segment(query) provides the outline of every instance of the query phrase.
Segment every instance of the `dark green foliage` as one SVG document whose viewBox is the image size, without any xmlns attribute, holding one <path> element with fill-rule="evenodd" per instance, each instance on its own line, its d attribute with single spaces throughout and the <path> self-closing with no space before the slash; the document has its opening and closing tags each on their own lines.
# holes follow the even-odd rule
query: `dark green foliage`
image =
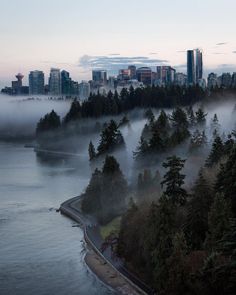
<svg viewBox="0 0 236 295">
<path fill-rule="evenodd" d="M 178 107 L 179 108 L 177 108 L 173 111 L 171 116 L 170 119 L 172 122 L 174 127 L 183 128 L 187 128 L 188 126 L 188 121 L 186 112 L 182 109 Z"/>
<path fill-rule="evenodd" d="M 151 109 L 149 107 L 149 109 L 145 111 L 144 116 L 144 118 L 148 119 L 149 123 L 150 123 L 154 122 L 155 118 L 155 117 Z"/>
<path fill-rule="evenodd" d="M 236 221 L 231 217 L 236 216 L 236 183 L 236 150 L 234 141 L 231 136 L 224 145 L 220 138 L 220 145 L 224 149 L 222 155 L 226 158 L 226 162 L 222 165 L 219 174 L 217 169 L 202 169 L 189 197 L 187 193 L 183 188 L 185 176 L 181 172 L 185 161 L 175 156 L 167 159 L 163 166 L 168 169 L 162 182 L 165 189 L 163 195 L 158 202 L 153 203 L 149 206 L 136 205 L 130 213 L 124 217 L 121 228 L 121 233 L 119 242 L 121 246 L 119 254 L 125 258 L 136 272 L 159 294 L 168 295 L 184 294 L 229 295 L 235 294 L 236 284 Z M 146 190 L 145 185 L 150 187 L 152 183 L 150 172 L 146 171 L 144 174 L 140 173 L 138 180 L 138 191 Z M 196 137 L 203 136 L 202 145 L 206 141 L 204 133 L 197 132 Z M 218 174 L 215 188 L 211 188 L 213 178 Z M 215 157 L 208 157 L 216 161 Z M 151 125 L 155 126 L 156 121 Z M 233 209 L 231 213 L 231 203 Z"/>
<path fill-rule="evenodd" d="M 180 109 L 182 108 L 177 108 L 172 112 L 172 116 L 170 117 L 170 121 L 171 119 L 174 130 L 174 131 L 171 136 L 170 141 L 171 146 L 173 146 L 173 147 L 181 143 L 185 140 L 190 136 L 190 133 L 188 129 L 188 122 L 187 115 L 184 110 Z"/>
<path fill-rule="evenodd" d="M 225 141 L 224 146 L 225 153 L 228 157 L 230 155 L 233 149 L 235 143 L 235 139 L 234 141 L 232 134 L 229 134 L 227 140 Z"/>
<path fill-rule="evenodd" d="M 134 90 L 132 87 L 128 90 L 124 88 L 121 92 L 119 96 L 116 91 L 113 95 L 110 91 L 107 95 L 102 95 L 98 92 L 97 94 L 91 94 L 89 98 L 81 103 L 81 115 L 83 118 L 94 117 L 99 117 L 105 115 L 114 115 L 122 113 L 139 107 L 148 109 L 151 108 L 167 108 L 174 107 L 177 105 L 188 105 L 193 104 L 198 101 L 201 101 L 205 98 L 206 94 L 200 87 L 196 86 L 197 87 L 182 88 L 178 86 L 166 87 L 156 87 L 152 87 L 138 88 Z M 77 117 L 78 112 L 75 112 L 75 117 L 73 114 L 73 118 Z M 71 116 L 69 115 L 65 117 L 70 120 Z"/>
<path fill-rule="evenodd" d="M 111 120 L 107 126 L 105 126 L 100 136 L 101 138 L 97 149 L 98 155 L 98 156 L 108 152 L 112 152 L 115 148 L 117 148 L 121 147 L 125 145 L 123 137 L 117 126 L 116 122 L 113 120 Z"/>
<path fill-rule="evenodd" d="M 209 212 L 213 197 L 213 191 L 204 176 L 202 169 L 199 174 L 198 178 L 192 190 L 192 194 L 191 194 L 189 202 L 187 205 L 187 220 L 184 228 L 186 235 L 188 239 L 188 243 L 193 250 L 198 250 L 203 248 L 203 244 L 205 240 L 208 227 L 208 212 Z"/>
<path fill-rule="evenodd" d="M 205 113 L 204 112 L 202 108 L 199 108 L 196 112 L 196 123 L 201 126 L 203 126 L 206 122 L 206 118 L 207 114 Z"/>
<path fill-rule="evenodd" d="M 164 290 L 165 293 L 171 295 L 176 295 L 189 294 L 188 279 L 189 274 L 186 265 L 186 258 L 188 250 L 184 233 L 181 231 L 175 234 L 172 241 L 173 246 L 172 253 L 166 260 L 167 261 L 168 275 L 166 278 L 165 284 L 160 291 Z"/>
<path fill-rule="evenodd" d="M 217 136 L 214 141 L 212 145 L 212 148 L 209 156 L 206 161 L 206 167 L 212 167 L 219 162 L 222 158 L 225 152 L 224 147 L 224 145 L 222 139 L 218 136 Z"/>
<path fill-rule="evenodd" d="M 37 135 L 39 135 L 42 133 L 56 130 L 57 129 L 61 126 L 61 123 L 60 118 L 54 110 L 52 110 L 51 113 L 45 115 L 44 118 L 41 118 L 37 125 L 36 132 Z"/>
<path fill-rule="evenodd" d="M 98 218 L 99 222 L 105 223 L 111 220 L 115 217 L 123 213 L 125 206 L 126 199 L 127 193 L 127 183 L 121 171 L 118 163 L 113 156 L 107 156 L 103 168 L 101 172 L 97 168 L 92 176 L 90 182 L 83 195 L 82 210 L 86 213 L 91 214 Z"/>
<path fill-rule="evenodd" d="M 168 170 L 164 176 L 164 179 L 161 184 L 166 187 L 165 188 L 164 195 L 174 203 L 174 204 L 183 205 L 186 203 L 187 198 L 187 194 L 186 190 L 181 187 L 184 183 L 185 175 L 184 175 L 180 173 L 184 166 L 185 161 L 178 157 L 174 156 L 173 157 L 169 157 L 167 158 L 167 162 L 163 163 L 163 167 L 167 169 L 169 169 Z"/>
<path fill-rule="evenodd" d="M 89 160 L 91 161 L 96 157 L 96 153 L 95 148 L 92 142 L 91 143 L 90 141 L 88 150 L 89 156 Z"/>
<path fill-rule="evenodd" d="M 226 163 L 221 165 L 220 171 L 218 175 L 216 183 L 216 188 L 215 186 L 216 191 L 224 194 L 225 198 L 231 201 L 233 213 L 236 218 L 236 147 L 234 146 L 230 155 Z"/>
<path fill-rule="evenodd" d="M 158 291 L 165 289 L 166 278 L 168 277 L 168 273 L 167 258 L 169 258 L 172 252 L 172 246 L 173 248 L 172 240 L 174 227 L 175 217 L 173 204 L 164 196 L 160 198 L 159 207 L 152 203 L 147 220 L 147 229 L 144 235 L 145 243 L 145 249 L 146 253 L 150 253 L 150 257 L 151 263 L 153 270 L 153 283 L 155 287 Z"/>
<path fill-rule="evenodd" d="M 232 218 L 232 214 L 229 200 L 226 200 L 223 194 L 217 194 L 211 207 L 208 217 L 208 234 L 206 242 L 207 248 L 213 250 L 213 251 L 217 250 L 218 244 L 225 234 L 229 231 L 230 227 L 230 219 Z"/>
<path fill-rule="evenodd" d="M 74 100 L 72 103 L 69 111 L 66 115 L 64 119 L 64 123 L 66 123 L 66 124 L 70 122 L 75 121 L 81 118 L 82 115 L 81 110 L 81 106 L 79 102 L 80 101 Z"/>
<path fill-rule="evenodd" d="M 135 152 L 133 152 L 133 155 L 135 159 L 137 159 L 141 158 L 148 152 L 149 148 L 149 146 L 146 140 L 141 137 L 140 140 L 139 144 Z"/>
</svg>

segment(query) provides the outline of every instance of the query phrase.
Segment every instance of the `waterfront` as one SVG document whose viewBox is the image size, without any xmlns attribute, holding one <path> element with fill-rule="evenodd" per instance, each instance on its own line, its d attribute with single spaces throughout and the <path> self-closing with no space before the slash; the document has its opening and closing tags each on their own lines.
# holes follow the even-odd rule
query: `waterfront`
<svg viewBox="0 0 236 295">
<path fill-rule="evenodd" d="M 82 158 L 52 162 L 41 162 L 32 149 L 27 149 L 21 144 L 12 144 L 0 143 L 0 232 L 1 236 L 0 243 L 0 295 L 11 294 L 17 295 L 22 294 L 57 294 L 61 295 L 68 294 L 90 295 L 97 294 L 105 295 L 114 293 L 107 288 L 89 271 L 83 259 L 85 253 L 82 230 L 72 221 L 60 215 L 56 210 L 65 199 L 79 194 L 88 183 L 89 172 L 86 155 Z"/>
</svg>

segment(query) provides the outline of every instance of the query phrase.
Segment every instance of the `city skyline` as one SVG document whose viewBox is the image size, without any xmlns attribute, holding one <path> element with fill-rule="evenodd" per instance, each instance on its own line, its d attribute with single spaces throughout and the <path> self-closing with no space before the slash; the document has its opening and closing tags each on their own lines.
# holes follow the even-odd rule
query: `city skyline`
<svg viewBox="0 0 236 295">
<path fill-rule="evenodd" d="M 70 5 L 60 0 L 42 1 L 38 3 L 27 0 L 18 1 L 14 0 L 10 1 L 2 0 L 1 5 L 3 14 L 0 20 L 0 29 L 2 37 L 0 63 L 0 86 L 10 82 L 12 73 L 22 72 L 26 73 L 33 69 L 48 72 L 51 67 L 57 67 L 64 68 L 70 72 L 73 79 L 78 80 L 89 80 L 91 69 L 104 68 L 111 72 L 130 64 L 153 66 L 160 65 L 170 65 L 176 68 L 179 72 L 186 71 L 186 57 L 185 53 L 188 48 L 202 48 L 204 55 L 205 78 L 209 72 L 233 72 L 236 67 L 236 43 L 234 39 L 234 10 L 236 3 L 232 0 L 227 0 L 223 3 L 217 0 L 199 1 L 192 6 L 187 0 L 161 2 L 160 7 L 160 1 L 148 0 L 142 4 L 132 0 L 128 2 L 120 0 L 113 9 L 108 0 L 103 0 L 98 3 L 94 1 L 87 3 L 80 3 L 74 0 L 70 0 Z"/>
</svg>

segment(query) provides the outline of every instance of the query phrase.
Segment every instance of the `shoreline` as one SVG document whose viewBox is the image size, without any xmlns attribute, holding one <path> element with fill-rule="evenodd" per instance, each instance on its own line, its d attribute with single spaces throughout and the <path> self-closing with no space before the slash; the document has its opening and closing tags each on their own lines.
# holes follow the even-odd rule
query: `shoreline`
<svg viewBox="0 0 236 295">
<path fill-rule="evenodd" d="M 99 255 L 95 253 L 93 249 L 89 248 L 88 248 L 84 258 L 84 261 L 89 269 L 103 284 L 109 288 L 110 288 L 118 294 L 127 295 L 138 295 L 142 294 L 138 292 L 129 284 L 127 282 L 123 277 L 108 265 L 106 261 L 102 259 Z"/>
<path fill-rule="evenodd" d="M 119 265 L 115 265 L 102 253 L 94 243 L 89 236 L 89 229 L 95 227 L 94 223 L 89 218 L 84 215 L 79 211 L 80 199 L 79 197 L 75 197 L 61 204 L 60 209 L 61 214 L 65 215 L 70 218 L 74 220 L 80 224 L 83 230 L 84 234 L 84 239 L 86 243 L 87 247 L 87 252 L 84 258 L 85 263 L 93 274 L 103 283 L 107 286 L 111 288 L 119 294 L 128 295 L 151 294 L 145 291 L 139 286 L 134 283 L 137 282 L 141 285 L 143 283 L 134 277 L 132 282 L 132 275 L 124 267 Z M 143 285 L 147 289 L 148 287 Z"/>
</svg>

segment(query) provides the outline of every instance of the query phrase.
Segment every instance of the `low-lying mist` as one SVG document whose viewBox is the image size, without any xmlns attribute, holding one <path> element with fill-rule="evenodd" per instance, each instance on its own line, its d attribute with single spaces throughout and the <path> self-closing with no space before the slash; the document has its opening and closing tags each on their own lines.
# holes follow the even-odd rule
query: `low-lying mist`
<svg viewBox="0 0 236 295">
<path fill-rule="evenodd" d="M 133 157 L 133 153 L 137 148 L 143 128 L 147 121 L 144 117 L 144 109 L 135 109 L 126 114 L 131 123 L 120 128 L 125 141 L 125 150 L 118 150 L 113 153 L 120 164 L 122 171 L 130 182 L 135 183 L 139 172 L 145 169 L 150 169 L 154 173 L 158 170 L 163 177 L 164 171 L 162 164 L 167 156 L 176 155 L 186 160 L 185 168 L 186 180 L 186 184 L 191 186 L 199 172 L 200 167 L 204 165 L 205 160 L 209 153 L 213 139 L 211 124 L 214 114 L 217 114 L 220 126 L 219 135 L 226 137 L 235 127 L 235 99 L 227 99 L 215 102 L 208 102 L 204 104 L 192 106 L 195 112 L 200 105 L 207 114 L 205 130 L 208 141 L 208 145 L 203 148 L 197 153 L 189 155 L 189 147 L 190 139 L 168 152 L 161 154 L 158 160 L 149 162 L 141 166 L 137 166 Z M 0 95 L 0 138 L 9 137 L 9 138 L 34 137 L 36 125 L 40 118 L 54 109 L 62 119 L 68 111 L 70 107 L 71 101 L 59 100 L 50 100 L 45 97 L 40 97 L 39 99 L 31 100 L 26 97 L 13 97 Z M 86 172 L 89 168 L 92 171 L 97 167 L 100 168 L 104 158 L 90 166 L 88 155 L 88 145 L 91 140 L 97 148 L 100 138 L 100 131 L 85 131 L 82 133 L 77 133 L 65 138 L 62 137 L 63 144 L 66 144 L 72 152 L 71 155 L 76 154 L 84 158 L 83 165 L 86 165 Z M 110 116 L 93 119 L 82 119 L 75 123 L 81 126 L 88 126 L 92 127 L 98 124 L 102 127 L 105 122 L 109 122 L 112 118 L 118 123 L 124 115 L 121 115 L 112 117 Z M 157 117 L 161 110 L 153 110 L 155 116 Z M 172 109 L 165 109 L 167 114 L 171 114 Z M 189 129 L 193 133 L 196 129 Z"/>
<path fill-rule="evenodd" d="M 31 99 L 26 96 L 11 96 L 0 94 L 0 138 L 16 138 L 20 139 L 20 137 L 34 137 L 36 125 L 40 118 L 53 109 L 61 116 L 64 116 L 68 110 L 70 106 L 71 101 L 61 100 L 51 100 L 44 96 L 40 96 L 37 98 Z"/>
</svg>

